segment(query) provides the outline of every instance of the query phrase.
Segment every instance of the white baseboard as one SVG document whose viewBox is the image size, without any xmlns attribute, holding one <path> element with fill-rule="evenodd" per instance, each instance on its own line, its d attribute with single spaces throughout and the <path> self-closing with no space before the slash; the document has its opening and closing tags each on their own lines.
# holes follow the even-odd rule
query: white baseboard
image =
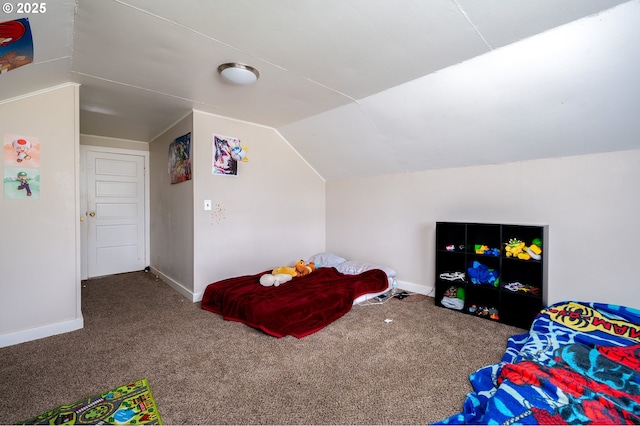
<svg viewBox="0 0 640 426">
<path fill-rule="evenodd" d="M 434 293 L 434 289 L 433 287 L 420 284 L 411 283 L 399 280 L 397 281 L 398 288 L 405 291 L 417 293 L 433 297 Z"/>
<path fill-rule="evenodd" d="M 150 271 L 167 284 L 188 300 L 194 303 L 199 301 L 202 299 L 203 293 L 194 293 L 186 288 L 184 286 L 165 274 L 158 270 L 153 267 L 150 267 Z"/>
<path fill-rule="evenodd" d="M 21 331 L 0 335 L 0 348 L 14 345 L 26 342 L 82 329 L 84 325 L 83 317 L 81 317 L 76 319 L 59 323 L 52 324 Z"/>
</svg>

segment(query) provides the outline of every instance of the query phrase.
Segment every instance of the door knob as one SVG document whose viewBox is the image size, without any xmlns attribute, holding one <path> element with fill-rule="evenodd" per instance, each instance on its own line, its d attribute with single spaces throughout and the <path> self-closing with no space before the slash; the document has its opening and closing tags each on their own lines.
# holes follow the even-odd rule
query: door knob
<svg viewBox="0 0 640 426">
<path fill-rule="evenodd" d="M 90 218 L 91 217 L 95 217 L 96 213 L 92 211 L 92 212 L 89 213 Z"/>
</svg>

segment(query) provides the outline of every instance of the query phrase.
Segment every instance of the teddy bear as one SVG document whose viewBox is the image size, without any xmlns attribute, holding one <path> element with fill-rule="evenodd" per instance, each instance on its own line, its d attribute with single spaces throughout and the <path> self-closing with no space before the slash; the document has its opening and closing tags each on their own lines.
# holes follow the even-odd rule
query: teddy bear
<svg viewBox="0 0 640 426">
<path fill-rule="evenodd" d="M 310 261 L 307 265 L 303 260 L 299 260 L 294 266 L 298 277 L 305 276 L 309 274 L 315 270 L 315 263 Z"/>
</svg>

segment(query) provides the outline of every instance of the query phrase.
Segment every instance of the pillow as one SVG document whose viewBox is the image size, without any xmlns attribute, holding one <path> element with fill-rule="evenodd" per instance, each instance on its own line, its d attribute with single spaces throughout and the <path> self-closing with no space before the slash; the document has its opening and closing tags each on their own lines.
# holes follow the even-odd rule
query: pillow
<svg viewBox="0 0 640 426">
<path fill-rule="evenodd" d="M 335 267 L 345 262 L 345 259 L 335 254 L 328 252 L 321 252 L 323 253 L 318 253 L 314 255 L 309 258 L 308 262 L 314 262 L 317 267 Z"/>
<path fill-rule="evenodd" d="M 393 278 L 396 276 L 396 272 L 393 269 L 379 265 L 370 262 L 356 261 L 346 261 L 335 267 L 340 272 L 344 274 L 348 274 L 352 275 L 357 274 L 373 269 L 381 269 L 386 273 L 389 278 Z"/>
</svg>

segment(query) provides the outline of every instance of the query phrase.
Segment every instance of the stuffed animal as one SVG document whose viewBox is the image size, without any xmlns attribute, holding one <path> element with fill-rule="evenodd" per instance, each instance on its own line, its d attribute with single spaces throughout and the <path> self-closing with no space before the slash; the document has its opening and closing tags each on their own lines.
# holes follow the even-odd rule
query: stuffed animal
<svg viewBox="0 0 640 426">
<path fill-rule="evenodd" d="M 247 162 L 249 160 L 246 156 L 247 151 L 247 147 L 234 146 L 231 150 L 231 156 L 234 160 L 239 161 Z"/>
<path fill-rule="evenodd" d="M 260 277 L 260 284 L 263 286 L 274 286 L 276 287 L 293 279 L 293 277 L 289 274 L 265 274 Z"/>
<path fill-rule="evenodd" d="M 277 267 L 273 269 L 272 274 L 274 275 L 283 274 L 287 274 L 291 276 L 292 277 L 294 277 L 298 275 L 295 267 L 281 266 L 282 267 Z"/>
<path fill-rule="evenodd" d="M 298 277 L 299 276 L 305 276 L 309 274 L 315 270 L 315 263 L 310 261 L 307 265 L 304 261 L 305 260 L 300 260 L 295 264 L 295 269 Z"/>
<path fill-rule="evenodd" d="M 263 286 L 278 286 L 283 283 L 290 281 L 292 278 L 297 277 L 306 276 L 315 270 L 315 263 L 310 261 L 307 265 L 303 260 L 299 260 L 293 267 L 283 266 L 274 268 L 271 274 L 265 274 L 260 277 L 260 284 Z"/>
</svg>

